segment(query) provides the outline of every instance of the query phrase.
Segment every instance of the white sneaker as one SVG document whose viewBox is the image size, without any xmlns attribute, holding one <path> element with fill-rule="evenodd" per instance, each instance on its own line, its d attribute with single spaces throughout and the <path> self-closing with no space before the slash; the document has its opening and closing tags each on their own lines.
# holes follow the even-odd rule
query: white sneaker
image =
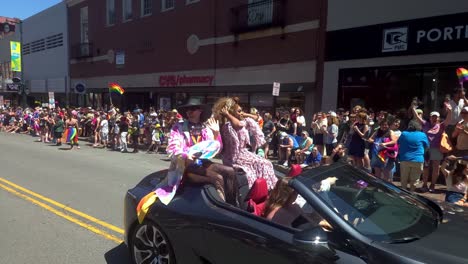
<svg viewBox="0 0 468 264">
<path fill-rule="evenodd" d="M 301 164 L 300 167 L 303 168 L 307 167 L 308 165 L 304 163 L 305 164 Z"/>
<path fill-rule="evenodd" d="M 288 167 L 286 166 L 288 166 L 288 162 L 287 161 L 283 163 L 282 166 Z"/>
</svg>

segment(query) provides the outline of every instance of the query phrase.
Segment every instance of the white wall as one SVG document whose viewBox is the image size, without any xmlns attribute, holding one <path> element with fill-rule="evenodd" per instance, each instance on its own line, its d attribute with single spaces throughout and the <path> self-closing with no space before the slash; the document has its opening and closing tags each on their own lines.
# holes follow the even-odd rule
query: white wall
<svg viewBox="0 0 468 264">
<path fill-rule="evenodd" d="M 391 22 L 421 18 L 435 16 L 466 12 L 468 12 L 468 1 L 464 0 L 328 0 L 328 12 L 327 31 L 337 30 Z"/>
<path fill-rule="evenodd" d="M 68 39 L 67 16 L 67 8 L 65 2 L 61 2 L 56 5 L 49 8 L 24 20 L 23 25 L 23 45 L 44 38 L 61 33 L 63 34 L 63 46 L 47 49 L 26 55 L 23 55 L 24 80 L 29 81 L 31 92 L 45 92 L 49 91 L 60 92 L 65 92 L 68 87 L 69 66 L 68 61 Z M 31 85 L 35 83 L 46 83 L 45 91 L 42 86 Z"/>
</svg>

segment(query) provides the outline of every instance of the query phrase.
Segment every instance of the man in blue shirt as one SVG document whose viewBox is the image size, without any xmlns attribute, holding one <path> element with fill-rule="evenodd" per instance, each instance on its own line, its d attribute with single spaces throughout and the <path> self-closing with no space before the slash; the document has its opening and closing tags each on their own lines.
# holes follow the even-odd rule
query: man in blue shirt
<svg viewBox="0 0 468 264">
<path fill-rule="evenodd" d="M 429 142 L 425 133 L 421 132 L 422 128 L 420 123 L 413 119 L 409 124 L 407 130 L 403 132 L 398 140 L 399 149 L 400 171 L 401 184 L 402 188 L 408 189 L 407 184 L 410 183 L 410 191 L 415 192 L 415 183 L 419 178 L 423 171 L 424 157 L 425 150 L 429 147 Z"/>
<path fill-rule="evenodd" d="M 279 162 L 277 163 L 282 164 L 280 163 L 284 162 L 282 165 L 287 167 L 288 165 L 289 158 L 291 154 L 292 150 L 299 148 L 299 145 L 295 137 L 286 133 L 287 132 L 281 132 L 280 135 L 279 156 Z"/>
</svg>

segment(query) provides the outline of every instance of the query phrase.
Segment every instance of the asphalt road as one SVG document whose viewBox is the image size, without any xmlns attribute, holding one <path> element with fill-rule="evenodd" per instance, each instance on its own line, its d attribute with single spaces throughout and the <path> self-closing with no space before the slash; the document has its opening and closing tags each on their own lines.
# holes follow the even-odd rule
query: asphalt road
<svg viewBox="0 0 468 264">
<path fill-rule="evenodd" d="M 80 150 L 66 150 L 67 146 L 58 147 L 38 142 L 33 142 L 37 139 L 24 135 L 2 133 L 0 139 L 0 263 L 15 263 L 127 263 L 128 255 L 122 242 L 123 210 L 123 200 L 125 192 L 145 176 L 157 170 L 167 167 L 168 162 L 163 160 L 165 156 L 161 154 L 147 154 L 143 152 L 136 154 L 125 154 L 91 147 L 81 143 Z"/>
</svg>

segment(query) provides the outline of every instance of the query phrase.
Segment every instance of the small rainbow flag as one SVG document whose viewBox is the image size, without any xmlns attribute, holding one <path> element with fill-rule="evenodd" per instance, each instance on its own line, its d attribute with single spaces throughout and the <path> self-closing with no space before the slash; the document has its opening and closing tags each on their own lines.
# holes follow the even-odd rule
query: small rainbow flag
<svg viewBox="0 0 468 264">
<path fill-rule="evenodd" d="M 464 68 L 458 68 L 456 71 L 456 73 L 459 79 L 459 82 L 462 83 L 465 81 L 468 81 L 468 70 Z"/>
<path fill-rule="evenodd" d="M 119 85 L 116 83 L 109 83 L 108 87 L 110 92 L 118 93 L 118 94 L 122 95 L 124 93 L 124 89 Z"/>
</svg>

